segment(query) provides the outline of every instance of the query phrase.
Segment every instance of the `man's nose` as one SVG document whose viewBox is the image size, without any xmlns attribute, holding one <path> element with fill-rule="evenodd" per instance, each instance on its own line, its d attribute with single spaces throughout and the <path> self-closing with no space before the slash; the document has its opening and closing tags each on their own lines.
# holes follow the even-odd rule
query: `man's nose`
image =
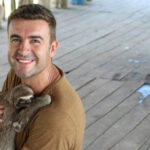
<svg viewBox="0 0 150 150">
<path fill-rule="evenodd" d="M 19 47 L 19 52 L 23 55 L 24 55 L 28 54 L 31 48 L 29 41 L 25 40 L 26 41 L 22 41 Z"/>
</svg>

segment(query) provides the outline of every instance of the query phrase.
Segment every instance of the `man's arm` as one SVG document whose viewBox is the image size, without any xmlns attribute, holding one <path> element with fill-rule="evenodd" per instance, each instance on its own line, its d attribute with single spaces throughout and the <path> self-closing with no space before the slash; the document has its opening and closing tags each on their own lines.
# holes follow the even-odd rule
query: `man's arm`
<svg viewBox="0 0 150 150">
<path fill-rule="evenodd" d="M 30 132 L 25 142 L 23 140 L 23 145 L 20 149 L 19 145 L 20 146 L 19 144 L 21 140 L 21 135 L 18 134 L 17 138 L 16 139 L 16 145 L 17 149 L 26 150 L 44 150 L 48 149 L 59 150 L 66 150 L 73 149 L 76 143 L 76 132 L 75 127 L 72 121 L 68 115 L 61 112 L 56 112 L 55 118 L 54 116 L 53 118 L 54 113 L 52 113 L 45 111 L 47 110 L 45 107 L 44 111 L 40 111 L 42 112 L 36 114 L 35 117 L 36 119 L 31 120 L 30 124 L 28 125 L 26 129 Z M 42 117 L 46 115 L 44 114 L 48 114 L 48 117 Z"/>
</svg>

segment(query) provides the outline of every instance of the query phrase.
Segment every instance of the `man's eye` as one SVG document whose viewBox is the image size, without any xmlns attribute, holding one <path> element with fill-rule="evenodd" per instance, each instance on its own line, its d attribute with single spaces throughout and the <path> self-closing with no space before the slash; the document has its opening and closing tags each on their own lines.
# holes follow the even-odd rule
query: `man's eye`
<svg viewBox="0 0 150 150">
<path fill-rule="evenodd" d="M 40 41 L 35 39 L 33 41 L 32 39 L 32 43 L 40 43 Z"/>
<path fill-rule="evenodd" d="M 18 42 L 22 42 L 21 41 L 20 39 L 12 39 L 11 42 L 16 42 L 14 43 Z"/>
</svg>

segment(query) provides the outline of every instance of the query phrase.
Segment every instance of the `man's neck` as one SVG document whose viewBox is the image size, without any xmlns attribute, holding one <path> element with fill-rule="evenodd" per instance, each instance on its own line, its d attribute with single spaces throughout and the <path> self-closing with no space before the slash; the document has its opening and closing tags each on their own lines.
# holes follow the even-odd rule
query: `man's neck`
<svg viewBox="0 0 150 150">
<path fill-rule="evenodd" d="M 39 94 L 53 82 L 60 74 L 58 69 L 53 65 L 49 67 L 42 72 L 30 78 L 24 79 L 22 79 L 21 83 L 22 81 L 22 83 L 27 85 L 31 87 L 35 93 L 36 94 L 38 95 Z"/>
</svg>

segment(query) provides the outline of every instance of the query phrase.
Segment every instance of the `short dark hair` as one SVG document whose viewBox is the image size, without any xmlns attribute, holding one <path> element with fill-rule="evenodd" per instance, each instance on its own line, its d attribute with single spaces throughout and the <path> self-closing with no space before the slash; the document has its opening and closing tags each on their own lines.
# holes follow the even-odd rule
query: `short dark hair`
<svg viewBox="0 0 150 150">
<path fill-rule="evenodd" d="M 52 43 L 55 39 L 56 41 L 56 20 L 52 12 L 43 6 L 42 6 L 38 4 L 26 4 L 28 5 L 23 5 L 19 7 L 20 8 L 14 10 L 11 14 L 8 19 L 8 23 L 7 28 L 8 29 L 10 22 L 14 19 L 18 19 L 35 20 L 40 19 L 44 20 L 49 24 L 50 34 L 50 39 Z"/>
</svg>

